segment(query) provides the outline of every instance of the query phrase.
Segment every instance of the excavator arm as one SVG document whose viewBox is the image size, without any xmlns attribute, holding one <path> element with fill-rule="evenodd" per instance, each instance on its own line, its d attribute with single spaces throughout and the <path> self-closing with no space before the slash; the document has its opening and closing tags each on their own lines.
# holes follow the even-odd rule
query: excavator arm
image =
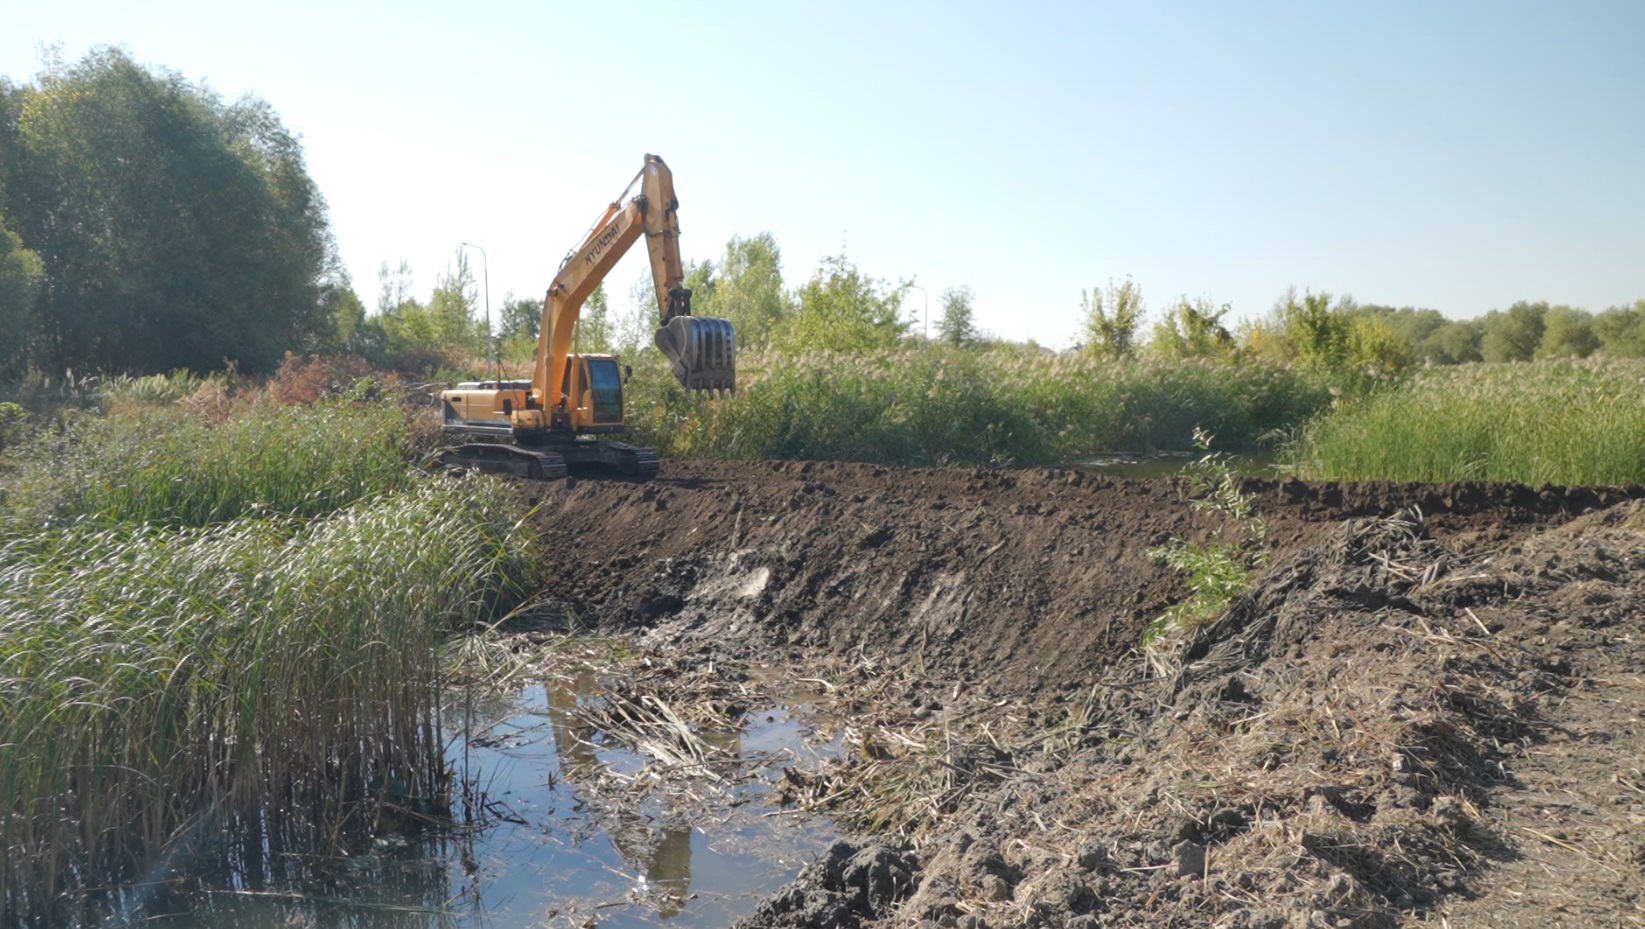
<svg viewBox="0 0 1645 929">
<path fill-rule="evenodd" d="M 661 158 L 647 154 L 643 168 L 615 202 L 611 203 L 580 245 L 568 255 L 545 295 L 530 401 L 526 409 L 514 411 L 514 427 L 528 432 L 553 427 L 556 416 L 564 416 L 567 403 L 565 385 L 574 329 L 584 303 L 631 246 L 642 236 L 646 238 L 661 319 L 655 342 L 671 362 L 675 377 L 689 390 L 732 390 L 735 383 L 735 333 L 727 320 L 690 316 L 690 291 L 684 287 L 684 268 L 678 247 L 679 225 L 671 172 Z M 640 192 L 624 204 L 623 200 L 638 184 Z"/>
</svg>

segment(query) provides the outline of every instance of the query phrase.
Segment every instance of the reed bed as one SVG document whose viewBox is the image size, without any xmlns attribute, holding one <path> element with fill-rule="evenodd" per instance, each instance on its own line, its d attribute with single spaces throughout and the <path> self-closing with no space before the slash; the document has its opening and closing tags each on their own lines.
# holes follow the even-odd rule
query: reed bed
<svg viewBox="0 0 1645 929">
<path fill-rule="evenodd" d="M 427 812 L 446 804 L 451 789 L 439 726 L 440 641 L 448 629 L 482 621 L 523 596 L 531 570 L 530 542 L 502 488 L 493 482 L 440 479 L 351 505 L 314 520 L 243 518 L 202 528 L 86 522 L 0 540 L 0 811 L 0 894 L 7 926 L 46 918 L 58 893 L 121 878 L 141 886 L 165 873 L 172 854 L 205 837 L 242 836 L 233 858 L 250 868 L 275 845 L 271 834 L 322 845 L 385 807 Z"/>
<path fill-rule="evenodd" d="M 1438 481 L 1495 480 L 1530 484 L 1601 485 L 1645 482 L 1645 362 L 1615 360 L 1471 365 L 1427 369 L 1402 389 L 1381 391 L 1344 404 L 1308 423 L 1284 456 L 1300 476 L 1314 479 Z"/>
<path fill-rule="evenodd" d="M 663 369 L 644 366 L 631 385 L 631 415 L 645 440 L 675 457 L 829 459 L 912 465 L 1058 465 L 1120 452 L 1142 453 L 1189 449 L 1196 426 L 1217 435 L 1220 448 L 1252 450 L 1269 431 L 1291 427 L 1331 403 L 1334 393 L 1357 390 L 1363 378 L 1257 362 L 1238 364 L 1194 360 L 1108 359 L 1007 346 L 977 350 L 921 346 L 871 355 L 817 354 L 800 358 L 756 353 L 740 359 L 739 391 L 731 398 L 693 399 L 673 387 Z"/>
<path fill-rule="evenodd" d="M 108 415 L 65 415 L 59 427 L 45 430 L 8 453 L 0 478 L 0 528 L 24 531 L 86 519 L 97 523 L 152 522 L 175 527 L 207 525 L 248 515 L 315 516 L 407 485 L 412 476 L 404 455 L 409 433 L 404 412 L 393 403 L 282 405 L 266 399 L 239 405 L 232 415 L 217 421 L 178 404 L 118 403 Z"/>
</svg>

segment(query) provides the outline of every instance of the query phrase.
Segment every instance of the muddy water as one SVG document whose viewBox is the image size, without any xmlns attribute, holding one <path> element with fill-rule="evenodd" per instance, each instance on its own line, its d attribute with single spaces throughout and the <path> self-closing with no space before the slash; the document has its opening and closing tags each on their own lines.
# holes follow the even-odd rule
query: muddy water
<svg viewBox="0 0 1645 929">
<path fill-rule="evenodd" d="M 227 926 L 254 928 L 303 926 L 404 927 L 671 926 L 723 926 L 787 881 L 836 837 L 832 823 L 777 806 L 774 791 L 784 766 L 815 767 L 824 749 L 808 748 L 799 708 L 781 707 L 749 714 L 742 728 L 707 737 L 743 763 L 715 765 L 715 776 L 657 780 L 650 760 L 579 724 L 569 711 L 578 700 L 594 699 L 589 681 L 574 685 L 528 686 L 515 695 L 455 708 L 450 763 L 475 788 L 459 800 L 456 819 L 473 814 L 474 826 L 384 830 L 349 859 L 196 882 L 193 890 L 144 904 L 137 921 L 174 929 Z"/>
</svg>

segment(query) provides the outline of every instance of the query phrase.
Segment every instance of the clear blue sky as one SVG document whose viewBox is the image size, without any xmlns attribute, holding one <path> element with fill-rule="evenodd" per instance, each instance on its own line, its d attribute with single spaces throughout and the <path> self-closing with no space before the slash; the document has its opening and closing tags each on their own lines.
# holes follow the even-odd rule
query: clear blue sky
<svg viewBox="0 0 1645 929">
<path fill-rule="evenodd" d="M 336 239 L 363 301 L 375 305 L 380 263 L 410 261 L 424 296 L 464 239 L 487 249 L 492 309 L 506 293 L 538 298 L 565 252 L 652 151 L 675 171 L 686 257 L 717 259 L 731 235 L 774 234 L 792 287 L 841 249 L 867 275 L 927 287 L 934 317 L 944 287 L 970 285 L 982 327 L 1000 336 L 1060 346 L 1078 340 L 1081 290 L 1132 275 L 1156 312 L 1181 294 L 1231 304 L 1239 318 L 1263 314 L 1289 286 L 1471 317 L 1525 298 L 1599 309 L 1645 297 L 1645 1 L 1268 3 L 1264 2 L 695 3 L 151 2 L 13 3 L 0 28 L 0 75 L 26 82 L 38 71 L 40 43 L 58 43 L 71 61 L 95 45 L 123 44 L 139 62 L 170 69 L 232 98 L 248 92 L 268 100 L 304 141 L 310 171 L 329 201 Z M 607 286 L 622 301 L 644 264 L 636 253 Z"/>
</svg>

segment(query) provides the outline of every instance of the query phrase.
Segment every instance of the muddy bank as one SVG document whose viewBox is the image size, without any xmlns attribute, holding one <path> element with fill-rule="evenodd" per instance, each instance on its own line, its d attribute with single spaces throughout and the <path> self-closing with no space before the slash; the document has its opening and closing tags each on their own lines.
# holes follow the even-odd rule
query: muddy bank
<svg viewBox="0 0 1645 929">
<path fill-rule="evenodd" d="M 1178 535 L 1204 539 L 1217 523 L 1189 507 L 1173 485 L 1052 472 L 930 472 L 835 464 L 673 463 L 651 484 L 585 481 L 532 489 L 556 595 L 586 624 L 627 631 L 699 659 L 784 656 L 797 674 L 825 680 L 847 724 L 848 761 L 825 770 L 793 772 L 793 802 L 825 805 L 863 831 L 862 842 L 819 859 L 805 883 L 771 900 L 752 925 L 1135 925 L 1166 926 L 1645 925 L 1645 786 L 1640 643 L 1645 642 L 1645 520 L 1638 488 L 1564 490 L 1503 485 L 1252 484 L 1272 525 L 1275 557 L 1260 587 L 1225 619 L 1174 650 L 1139 651 L 1142 629 L 1184 590 L 1145 550 Z M 782 904 L 782 900 L 845 900 L 845 909 Z"/>
</svg>

